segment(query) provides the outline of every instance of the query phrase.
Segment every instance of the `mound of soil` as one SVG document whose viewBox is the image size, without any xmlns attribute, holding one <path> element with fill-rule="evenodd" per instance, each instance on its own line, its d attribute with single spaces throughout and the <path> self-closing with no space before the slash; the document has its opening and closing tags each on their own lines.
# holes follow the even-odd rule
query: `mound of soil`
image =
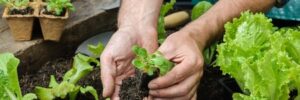
<svg viewBox="0 0 300 100">
<path fill-rule="evenodd" d="M 22 15 L 33 14 L 34 9 L 30 7 L 28 7 L 24 9 L 11 9 L 9 13 L 11 15 Z"/>
</svg>

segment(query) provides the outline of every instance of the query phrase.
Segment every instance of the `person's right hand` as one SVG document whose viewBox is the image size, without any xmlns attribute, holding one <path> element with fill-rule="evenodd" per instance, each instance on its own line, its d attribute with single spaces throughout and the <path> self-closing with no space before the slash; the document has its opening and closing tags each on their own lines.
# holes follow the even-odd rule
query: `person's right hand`
<svg viewBox="0 0 300 100">
<path fill-rule="evenodd" d="M 133 66 L 132 66 L 131 62 L 135 55 L 133 53 L 131 48 L 135 45 L 138 45 L 145 48 L 150 52 L 154 52 L 158 48 L 157 35 L 156 28 L 147 27 L 143 27 L 143 30 L 139 30 L 138 28 L 128 27 L 124 28 L 119 28 L 119 29 L 112 37 L 105 48 L 101 56 L 101 77 L 104 89 L 103 90 L 103 96 L 106 97 L 111 97 L 111 99 L 115 100 L 119 100 L 119 90 L 121 83 L 123 79 L 133 75 L 135 71 Z"/>
</svg>

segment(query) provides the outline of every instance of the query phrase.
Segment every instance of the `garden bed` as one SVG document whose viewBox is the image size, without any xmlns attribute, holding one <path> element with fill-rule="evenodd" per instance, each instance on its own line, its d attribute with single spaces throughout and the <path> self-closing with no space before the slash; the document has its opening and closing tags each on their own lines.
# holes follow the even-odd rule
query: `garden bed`
<svg viewBox="0 0 300 100">
<path fill-rule="evenodd" d="M 41 67 L 37 72 L 29 73 L 22 73 L 20 77 L 20 84 L 22 91 L 23 94 L 28 93 L 33 92 L 36 86 L 48 87 L 48 85 L 50 81 L 50 75 L 54 75 L 58 81 L 62 81 L 62 78 L 65 72 L 66 73 L 70 68 L 71 70 L 72 62 L 73 62 L 72 58 L 58 58 L 58 59 L 51 61 L 48 62 Z M 89 85 L 95 87 L 98 93 L 102 93 L 102 86 L 100 78 L 100 70 L 98 67 L 93 69 L 95 70 L 92 72 L 84 78 L 79 81 L 78 84 L 82 86 L 87 86 Z M 78 100 L 94 100 L 94 98 L 92 95 L 88 94 L 86 95 L 79 95 L 77 99 Z M 103 98 L 102 95 L 99 95 L 100 100 L 104 99 Z"/>
<path fill-rule="evenodd" d="M 218 68 L 209 66 L 204 67 L 204 74 L 198 89 L 198 100 L 230 100 L 231 96 L 234 91 L 239 91 L 238 87 L 233 79 L 232 79 L 228 76 L 223 76 Z M 34 90 L 35 86 L 40 86 L 47 87 L 49 83 L 50 77 L 50 75 L 55 75 L 57 80 L 61 81 L 64 73 L 71 68 L 72 62 L 72 58 L 70 57 L 68 58 L 61 58 L 51 61 L 48 62 L 41 67 L 37 72 L 31 73 L 22 73 L 20 77 L 20 85 L 24 94 Z M 89 85 L 93 86 L 97 90 L 98 94 L 102 93 L 102 86 L 100 78 L 100 70 L 99 68 L 95 68 L 95 70 L 90 74 L 84 78 L 78 83 L 83 86 Z M 77 100 L 93 100 L 93 96 L 89 95 L 80 95 Z M 104 98 L 100 95 L 99 96 L 100 100 L 104 100 Z"/>
</svg>

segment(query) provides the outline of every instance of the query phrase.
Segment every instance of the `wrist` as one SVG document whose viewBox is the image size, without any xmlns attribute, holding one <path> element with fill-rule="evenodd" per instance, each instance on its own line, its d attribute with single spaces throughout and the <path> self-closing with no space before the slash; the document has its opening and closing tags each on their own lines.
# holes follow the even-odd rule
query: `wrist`
<svg viewBox="0 0 300 100">
<path fill-rule="evenodd" d="M 204 49 L 210 42 L 210 36 L 209 32 L 200 26 L 196 25 L 192 25 L 190 24 L 180 30 L 181 33 L 183 33 L 187 35 L 196 42 L 200 50 L 204 50 Z"/>
<path fill-rule="evenodd" d="M 120 26 L 118 29 L 118 31 L 121 31 L 121 33 L 132 34 L 142 36 L 156 36 L 157 34 L 157 28 L 153 26 L 149 26 L 133 25 L 123 25 L 125 26 Z"/>
</svg>

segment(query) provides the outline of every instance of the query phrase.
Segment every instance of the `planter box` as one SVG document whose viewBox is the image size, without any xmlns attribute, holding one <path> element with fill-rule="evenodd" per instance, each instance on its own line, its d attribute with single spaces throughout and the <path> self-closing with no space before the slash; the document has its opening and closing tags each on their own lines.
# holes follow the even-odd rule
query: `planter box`
<svg viewBox="0 0 300 100">
<path fill-rule="evenodd" d="M 44 40 L 59 41 L 64 30 L 64 27 L 66 23 L 66 21 L 69 17 L 69 13 L 67 10 L 64 15 L 65 16 L 59 16 L 49 15 L 42 13 L 46 10 L 43 10 L 43 7 L 45 6 L 41 6 L 42 9 L 40 11 L 40 15 L 39 19 L 41 26 L 43 34 Z"/>
<path fill-rule="evenodd" d="M 5 7 L 7 8 L 4 9 L 3 18 L 5 18 L 10 28 L 12 34 L 15 40 L 18 41 L 31 40 L 34 17 L 38 15 L 37 5 L 34 3 L 30 3 L 29 6 L 33 9 L 33 13 L 28 15 L 11 15 L 9 14 L 10 12 L 9 8 Z"/>
</svg>

